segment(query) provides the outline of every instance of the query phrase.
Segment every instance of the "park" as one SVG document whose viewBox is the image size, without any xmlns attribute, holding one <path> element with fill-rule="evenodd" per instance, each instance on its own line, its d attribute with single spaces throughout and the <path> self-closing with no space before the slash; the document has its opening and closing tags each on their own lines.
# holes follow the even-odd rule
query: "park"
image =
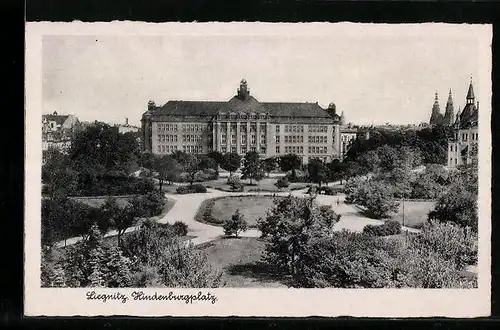
<svg viewBox="0 0 500 330">
<path fill-rule="evenodd" d="M 78 156 L 73 158 L 49 149 L 41 172 L 44 188 L 42 200 L 42 242 L 47 252 L 42 259 L 42 282 L 47 286 L 118 286 L 266 287 L 475 287 L 478 278 L 466 268 L 475 265 L 477 256 L 477 169 L 472 166 L 452 172 L 437 163 L 423 146 L 389 145 L 381 141 L 379 145 L 356 145 L 346 160 L 326 163 L 317 159 L 303 165 L 294 154 L 272 159 L 261 159 L 257 153 L 196 155 L 181 152 L 157 156 L 138 152 L 132 139 L 125 134 L 114 140 L 116 151 L 108 149 L 101 152 L 91 145 L 103 142 L 106 125 L 83 131 Z M 432 266 L 433 272 L 423 274 L 424 265 Z M 422 251 L 428 251 L 429 257 L 421 258 Z M 459 205 L 471 205 L 466 210 Z M 406 274 L 402 278 L 393 274 Z M 446 242 L 439 235 L 446 235 Z"/>
</svg>

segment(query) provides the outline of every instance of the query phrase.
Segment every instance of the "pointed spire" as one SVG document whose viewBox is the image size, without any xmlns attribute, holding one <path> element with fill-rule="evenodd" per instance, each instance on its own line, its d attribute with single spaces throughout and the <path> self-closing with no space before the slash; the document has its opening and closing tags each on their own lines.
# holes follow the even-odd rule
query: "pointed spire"
<svg viewBox="0 0 500 330">
<path fill-rule="evenodd" d="M 438 102 L 438 93 L 436 90 L 435 97 L 435 102 Z"/>
<path fill-rule="evenodd" d="M 452 92 L 450 88 L 449 93 L 448 100 L 447 100 L 444 118 L 444 124 L 447 125 L 452 125 L 454 120 L 454 109 L 453 105 Z"/>
<path fill-rule="evenodd" d="M 467 104 L 474 104 L 474 101 L 475 97 L 473 87 L 472 78 L 471 76 L 470 83 L 466 99 L 467 99 Z"/>
<path fill-rule="evenodd" d="M 341 112 L 340 121 L 340 125 L 345 125 L 345 120 L 344 111 Z"/>
</svg>

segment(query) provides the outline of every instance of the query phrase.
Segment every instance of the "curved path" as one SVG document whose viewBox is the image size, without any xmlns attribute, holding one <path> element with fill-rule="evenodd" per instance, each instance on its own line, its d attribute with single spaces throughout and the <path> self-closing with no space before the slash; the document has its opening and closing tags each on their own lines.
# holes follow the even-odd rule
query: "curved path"
<svg viewBox="0 0 500 330">
<path fill-rule="evenodd" d="M 221 191 L 213 189 L 207 189 L 207 193 L 178 195 L 172 194 L 165 195 L 176 202 L 168 213 L 157 221 L 161 223 L 173 223 L 180 221 L 188 225 L 189 235 L 196 236 L 187 242 L 197 245 L 211 241 L 224 236 L 222 227 L 201 223 L 195 220 L 195 216 L 199 207 L 204 200 L 224 196 L 246 195 L 253 196 L 257 195 L 264 196 L 286 196 L 290 194 L 299 197 L 305 197 L 307 188 L 305 189 L 288 192 L 278 192 L 274 193 L 264 192 L 259 193 L 255 192 L 242 192 L 234 193 Z M 345 195 L 340 194 L 335 196 L 319 195 L 315 198 L 319 204 L 326 205 L 330 205 L 335 212 L 341 215 L 341 220 L 334 225 L 334 230 L 339 231 L 343 229 L 357 232 L 361 232 L 365 226 L 369 224 L 378 225 L 383 223 L 383 221 L 368 218 L 361 215 L 355 206 L 344 203 Z M 260 231 L 256 229 L 250 229 L 240 234 L 240 236 L 245 237 L 260 237 Z M 66 245 L 71 245 L 81 240 L 81 237 L 74 237 L 66 240 Z M 112 230 L 105 235 L 105 237 L 116 236 L 118 231 Z M 419 232 L 419 230 L 407 227 L 403 227 L 403 231 L 414 232 Z M 134 231 L 138 227 L 130 227 L 126 232 Z M 64 241 L 57 243 L 57 246 L 64 246 Z M 341 201 L 337 206 L 337 200 Z"/>
</svg>

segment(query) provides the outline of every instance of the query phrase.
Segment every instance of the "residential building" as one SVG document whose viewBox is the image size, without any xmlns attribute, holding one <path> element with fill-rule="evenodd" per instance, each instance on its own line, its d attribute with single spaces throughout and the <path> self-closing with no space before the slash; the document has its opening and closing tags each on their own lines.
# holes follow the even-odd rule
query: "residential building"
<svg viewBox="0 0 500 330">
<path fill-rule="evenodd" d="M 167 154 L 179 150 L 191 153 L 207 153 L 211 151 L 218 151 L 222 153 L 233 152 L 243 155 L 249 151 L 259 152 L 263 157 L 277 156 L 290 153 L 298 154 L 306 164 L 309 159 L 316 157 L 326 161 L 341 157 L 341 132 L 340 117 L 333 102 L 325 110 L 315 102 L 298 103 L 260 102 L 250 94 L 247 81 L 242 79 L 236 95 L 228 101 L 170 101 L 159 107 L 152 100 L 148 104 L 148 109 L 142 116 L 142 149 L 157 154 Z"/>
<path fill-rule="evenodd" d="M 80 123 L 77 117 L 73 115 L 64 115 L 58 114 L 56 111 L 51 114 L 42 115 L 42 150 L 46 150 L 50 148 L 54 148 L 59 150 L 62 152 L 67 152 L 71 146 L 71 142 L 73 134 L 79 127 Z"/>
<path fill-rule="evenodd" d="M 453 138 L 449 140 L 448 147 L 448 167 L 450 168 L 466 164 L 470 164 L 475 161 L 477 161 L 478 141 L 478 121 L 479 101 L 476 103 L 472 81 L 471 80 L 466 98 L 466 104 L 461 112 L 457 113 L 456 119 L 454 125 L 454 134 Z"/>
</svg>

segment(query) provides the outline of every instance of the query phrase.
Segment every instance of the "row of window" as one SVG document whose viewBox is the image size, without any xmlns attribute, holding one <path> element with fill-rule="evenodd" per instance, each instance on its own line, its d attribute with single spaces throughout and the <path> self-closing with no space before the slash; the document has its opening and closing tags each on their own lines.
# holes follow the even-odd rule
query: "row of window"
<svg viewBox="0 0 500 330">
<path fill-rule="evenodd" d="M 285 146 L 284 149 L 286 154 L 290 153 L 297 154 L 303 154 L 303 150 L 304 152 L 303 146 Z"/>
<path fill-rule="evenodd" d="M 177 150 L 177 145 L 158 145 L 158 153 L 171 153 Z"/>
<path fill-rule="evenodd" d="M 327 152 L 327 147 L 313 146 L 309 146 L 308 149 L 308 153 L 311 154 L 326 154 Z"/>
<path fill-rule="evenodd" d="M 327 142 L 327 136 L 308 136 L 308 141 L 309 143 L 326 144 Z"/>
<path fill-rule="evenodd" d="M 178 131 L 178 126 L 177 124 L 173 124 L 157 123 L 158 131 Z"/>
<path fill-rule="evenodd" d="M 159 143 L 172 142 L 178 142 L 178 136 L 176 135 L 166 135 L 160 134 L 162 135 L 158 135 L 158 141 Z"/>
<path fill-rule="evenodd" d="M 228 114 L 223 114 L 219 115 L 219 118 L 224 119 L 260 119 L 264 119 L 266 118 L 266 114 L 248 114 L 248 115 L 244 113 L 238 113 L 236 114 L 232 114 L 226 115 Z"/>
<path fill-rule="evenodd" d="M 182 124 L 182 131 L 193 132 L 199 132 L 203 131 L 204 127 L 204 125 L 202 124 Z"/>
<path fill-rule="evenodd" d="M 291 132 L 296 133 L 303 133 L 304 131 L 304 126 L 302 125 L 285 125 L 285 133 Z M 278 127 L 277 132 L 279 132 L 279 128 Z"/>
<path fill-rule="evenodd" d="M 237 135 L 233 134 L 235 135 L 231 135 L 231 144 L 236 146 L 237 142 Z M 252 144 L 256 144 L 257 142 L 257 136 L 255 135 L 250 135 L 250 143 Z M 227 144 L 227 136 L 228 135 L 225 134 L 221 135 L 221 144 Z M 239 142 L 243 145 L 247 144 L 247 136 L 245 135 L 241 135 L 241 142 Z M 262 144 L 266 144 L 266 135 L 261 135 L 260 138 L 260 143 Z"/>
<path fill-rule="evenodd" d="M 197 153 L 195 154 L 203 153 L 203 146 L 195 145 L 188 145 L 186 146 L 182 146 L 183 151 L 187 153 Z"/>
<path fill-rule="evenodd" d="M 227 130 L 227 126 L 229 125 L 229 128 L 231 132 L 236 132 L 237 130 L 237 124 L 235 123 L 229 123 L 223 122 L 220 127 L 221 131 Z M 252 122 L 249 126 L 250 131 L 256 132 L 257 128 L 257 124 Z M 246 132 L 247 130 L 247 126 L 246 124 L 242 124 L 241 126 L 240 124 L 240 132 Z M 261 124 L 260 125 L 260 131 L 266 131 L 267 127 L 265 123 Z"/>
<path fill-rule="evenodd" d="M 322 133 L 326 133 L 328 130 L 328 126 L 326 125 L 309 125 L 308 127 L 309 133 L 315 133 L 317 132 Z"/>
<path fill-rule="evenodd" d="M 247 146 L 241 146 L 240 151 L 240 153 L 245 154 L 248 152 Z M 235 146 L 231 146 L 229 150 L 233 153 L 237 153 L 237 147 Z M 228 150 L 229 149 L 225 146 L 222 146 L 221 149 L 221 153 L 226 153 Z M 249 151 L 257 152 L 257 147 L 255 146 L 251 146 L 249 149 Z M 265 146 L 262 146 L 260 149 L 260 153 L 266 153 L 266 149 L 267 150 Z"/>
<path fill-rule="evenodd" d="M 304 140 L 302 135 L 296 135 L 298 136 L 293 135 L 291 136 L 284 136 L 284 142 L 287 143 L 303 143 L 303 139 Z M 279 143 L 279 136 L 277 136 L 277 143 Z"/>
<path fill-rule="evenodd" d="M 200 135 L 183 135 L 183 141 L 184 143 L 189 142 L 201 142 L 202 140 L 202 136 Z"/>
</svg>

